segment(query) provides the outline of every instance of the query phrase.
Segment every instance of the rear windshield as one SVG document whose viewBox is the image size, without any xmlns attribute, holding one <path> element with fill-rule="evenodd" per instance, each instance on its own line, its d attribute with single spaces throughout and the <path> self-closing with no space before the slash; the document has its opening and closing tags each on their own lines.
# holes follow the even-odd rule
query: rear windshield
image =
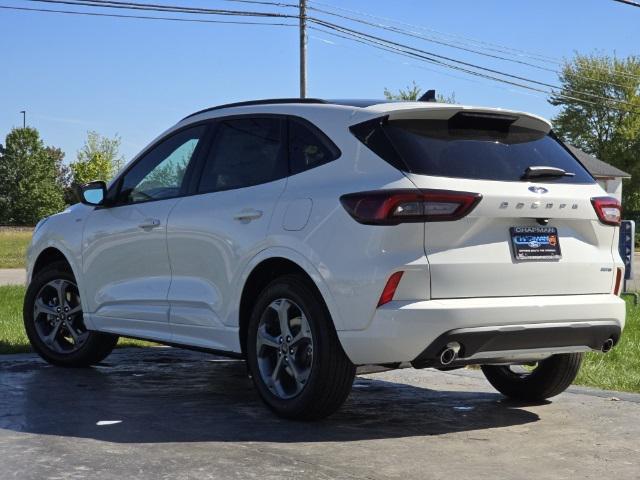
<svg viewBox="0 0 640 480">
<path fill-rule="evenodd" d="M 579 183 L 594 183 L 594 179 L 578 161 L 550 134 L 511 125 L 514 119 L 495 119 L 479 117 L 461 118 L 457 115 L 448 120 L 419 120 L 371 121 L 352 127 L 352 131 L 357 137 L 377 154 L 401 170 L 417 174 L 472 179 L 507 181 L 521 181 L 528 167 L 539 166 L 561 168 L 573 176 L 531 178 L 531 181 L 542 182 Z"/>
</svg>

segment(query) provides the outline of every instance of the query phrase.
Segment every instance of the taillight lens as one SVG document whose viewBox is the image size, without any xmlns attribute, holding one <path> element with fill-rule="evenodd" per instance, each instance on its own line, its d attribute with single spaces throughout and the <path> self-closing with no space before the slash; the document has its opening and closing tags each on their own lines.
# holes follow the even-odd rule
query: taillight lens
<svg viewBox="0 0 640 480">
<path fill-rule="evenodd" d="M 343 195 L 340 200 L 347 212 L 359 223 L 370 225 L 396 225 L 401 223 L 418 222 L 450 221 L 462 218 L 472 211 L 481 199 L 481 195 L 476 193 L 442 190 L 381 190 L 375 191 L 361 192 Z"/>
<path fill-rule="evenodd" d="M 596 212 L 598 217 L 601 222 L 608 225 L 619 226 L 622 218 L 622 207 L 620 203 L 616 198 L 610 197 L 598 197 L 590 199 Z"/>
<path fill-rule="evenodd" d="M 404 272 L 400 271 L 396 272 L 390 276 L 380 297 L 377 306 L 379 307 L 383 305 L 392 301 L 396 291 Z"/>
</svg>

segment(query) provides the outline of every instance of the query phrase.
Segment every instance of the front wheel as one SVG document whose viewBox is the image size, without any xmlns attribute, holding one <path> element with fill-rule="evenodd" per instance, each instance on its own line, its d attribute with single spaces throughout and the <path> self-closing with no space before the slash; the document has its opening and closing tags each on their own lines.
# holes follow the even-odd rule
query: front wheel
<svg viewBox="0 0 640 480">
<path fill-rule="evenodd" d="M 355 367 L 346 356 L 338 340 L 330 315 L 321 299 L 307 279 L 299 275 L 286 275 L 275 280 L 259 295 L 250 319 L 246 349 L 249 369 L 256 387 L 262 399 L 275 413 L 286 418 L 310 420 L 326 417 L 338 409 L 347 397 L 351 389 L 355 374 Z"/>
<path fill-rule="evenodd" d="M 79 292 L 75 278 L 65 263 L 57 262 L 45 268 L 35 276 L 28 287 L 24 301 L 23 313 L 25 330 L 33 349 L 46 361 L 59 366 L 74 367 L 89 366 L 100 362 L 112 351 L 118 340 L 117 336 L 90 331 L 85 327 Z"/>
<path fill-rule="evenodd" d="M 485 365 L 481 367 L 485 376 L 492 386 L 504 395 L 514 399 L 528 401 L 540 401 L 557 395 L 566 390 L 577 376 L 582 362 L 583 353 L 571 353 L 554 355 L 531 366 L 513 365 L 506 366 L 492 365 Z"/>
</svg>

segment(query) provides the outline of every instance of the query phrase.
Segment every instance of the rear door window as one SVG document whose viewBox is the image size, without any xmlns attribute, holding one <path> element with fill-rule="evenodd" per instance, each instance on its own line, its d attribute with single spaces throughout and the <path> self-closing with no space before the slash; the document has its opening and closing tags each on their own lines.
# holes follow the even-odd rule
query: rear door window
<svg viewBox="0 0 640 480">
<path fill-rule="evenodd" d="M 262 118 L 247 117 L 219 121 L 210 150 L 203 170 L 198 188 L 198 192 L 209 192 L 240 188 L 270 182 L 287 176 L 288 170 L 285 144 L 283 140 L 284 136 L 285 120 L 277 117 L 266 117 Z"/>
</svg>

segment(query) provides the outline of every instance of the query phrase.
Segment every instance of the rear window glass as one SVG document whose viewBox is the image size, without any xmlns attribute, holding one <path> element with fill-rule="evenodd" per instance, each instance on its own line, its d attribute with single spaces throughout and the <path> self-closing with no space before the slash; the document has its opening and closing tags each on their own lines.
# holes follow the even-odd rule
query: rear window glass
<svg viewBox="0 0 640 480">
<path fill-rule="evenodd" d="M 575 175 L 571 176 L 531 178 L 535 182 L 594 183 L 594 179 L 576 159 L 553 136 L 538 131 L 510 125 L 508 121 L 496 121 L 486 118 L 478 118 L 461 121 L 454 116 L 451 120 L 401 120 L 369 123 L 369 132 L 358 131 L 358 126 L 352 129 L 355 135 L 380 156 L 402 170 L 417 174 L 461 178 L 506 181 L 521 181 L 528 167 L 538 166 L 560 168 Z M 378 132 L 370 131 L 373 126 Z"/>
</svg>

